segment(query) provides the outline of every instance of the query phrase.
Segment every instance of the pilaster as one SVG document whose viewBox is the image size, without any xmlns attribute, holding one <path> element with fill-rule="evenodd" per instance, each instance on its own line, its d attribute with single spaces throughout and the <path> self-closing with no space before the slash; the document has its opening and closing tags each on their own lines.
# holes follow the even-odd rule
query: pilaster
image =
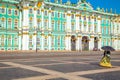
<svg viewBox="0 0 120 80">
<path fill-rule="evenodd" d="M 29 40 L 28 31 L 29 27 L 28 29 L 29 22 L 29 20 L 28 13 L 29 13 L 28 10 L 28 4 L 26 3 L 23 7 L 23 32 L 22 45 L 22 50 L 29 50 L 28 45 L 29 47 Z"/>
<path fill-rule="evenodd" d="M 94 46 L 94 35 L 91 35 L 90 37 L 89 46 L 89 50 L 93 50 Z"/>
</svg>

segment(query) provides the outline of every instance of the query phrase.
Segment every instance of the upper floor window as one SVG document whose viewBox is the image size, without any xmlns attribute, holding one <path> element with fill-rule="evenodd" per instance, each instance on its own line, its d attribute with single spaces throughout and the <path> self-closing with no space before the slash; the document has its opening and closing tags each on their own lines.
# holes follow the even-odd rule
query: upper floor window
<svg viewBox="0 0 120 80">
<path fill-rule="evenodd" d="M 74 19 L 74 14 L 72 14 L 72 19 Z"/>
<path fill-rule="evenodd" d="M 32 13 L 32 8 L 30 8 L 29 11 L 29 13 Z"/>
<path fill-rule="evenodd" d="M 84 20 L 86 20 L 86 16 L 84 16 Z"/>
<path fill-rule="evenodd" d="M 14 12 L 15 15 L 18 15 L 18 11 L 16 9 Z"/>
<path fill-rule="evenodd" d="M 3 13 L 5 13 L 5 8 L 2 8 L 1 11 Z"/>
<path fill-rule="evenodd" d="M 54 17 L 54 12 L 52 12 L 52 17 Z"/>
<path fill-rule="evenodd" d="M 63 18 L 65 18 L 66 17 L 64 12 L 63 14 Z"/>
<path fill-rule="evenodd" d="M 8 14 L 11 14 L 12 12 L 12 10 L 10 8 L 8 11 Z"/>
<path fill-rule="evenodd" d="M 38 14 L 40 14 L 40 10 L 38 8 L 37 13 Z"/>
<path fill-rule="evenodd" d="M 47 12 L 46 10 L 44 14 L 47 16 Z"/>
<path fill-rule="evenodd" d="M 58 11 L 58 17 L 60 17 L 60 13 Z"/>
</svg>

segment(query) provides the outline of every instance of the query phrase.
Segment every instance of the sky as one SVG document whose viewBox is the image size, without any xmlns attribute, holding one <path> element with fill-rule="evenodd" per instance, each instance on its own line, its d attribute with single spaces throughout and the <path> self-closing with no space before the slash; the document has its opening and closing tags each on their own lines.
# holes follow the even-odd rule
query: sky
<svg viewBox="0 0 120 80">
<path fill-rule="evenodd" d="M 109 12 L 111 8 L 112 8 L 113 13 L 117 12 L 115 13 L 120 14 L 120 0 L 85 0 L 90 3 L 95 10 L 97 7 L 104 8 L 106 10 L 107 8 Z M 75 3 L 79 0 L 69 0 L 73 3 Z M 61 1 L 66 2 L 68 0 L 63 0 Z M 55 0 L 50 0 L 53 1 Z"/>
</svg>

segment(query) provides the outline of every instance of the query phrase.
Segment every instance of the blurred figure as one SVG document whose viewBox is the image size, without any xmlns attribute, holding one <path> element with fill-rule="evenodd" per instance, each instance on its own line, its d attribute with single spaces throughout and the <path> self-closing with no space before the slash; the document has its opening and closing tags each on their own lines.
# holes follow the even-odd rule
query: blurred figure
<svg viewBox="0 0 120 80">
<path fill-rule="evenodd" d="M 99 66 L 108 67 L 112 67 L 110 60 L 111 59 L 110 55 L 111 55 L 110 51 L 104 51 L 104 55 L 101 60 L 99 64 L 101 65 Z"/>
</svg>

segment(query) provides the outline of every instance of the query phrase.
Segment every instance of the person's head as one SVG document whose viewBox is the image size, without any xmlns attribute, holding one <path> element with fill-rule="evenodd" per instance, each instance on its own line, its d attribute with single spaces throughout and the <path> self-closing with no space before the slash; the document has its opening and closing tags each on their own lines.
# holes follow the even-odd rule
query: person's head
<svg viewBox="0 0 120 80">
<path fill-rule="evenodd" d="M 110 54 L 110 51 L 107 51 L 107 54 Z"/>
</svg>

